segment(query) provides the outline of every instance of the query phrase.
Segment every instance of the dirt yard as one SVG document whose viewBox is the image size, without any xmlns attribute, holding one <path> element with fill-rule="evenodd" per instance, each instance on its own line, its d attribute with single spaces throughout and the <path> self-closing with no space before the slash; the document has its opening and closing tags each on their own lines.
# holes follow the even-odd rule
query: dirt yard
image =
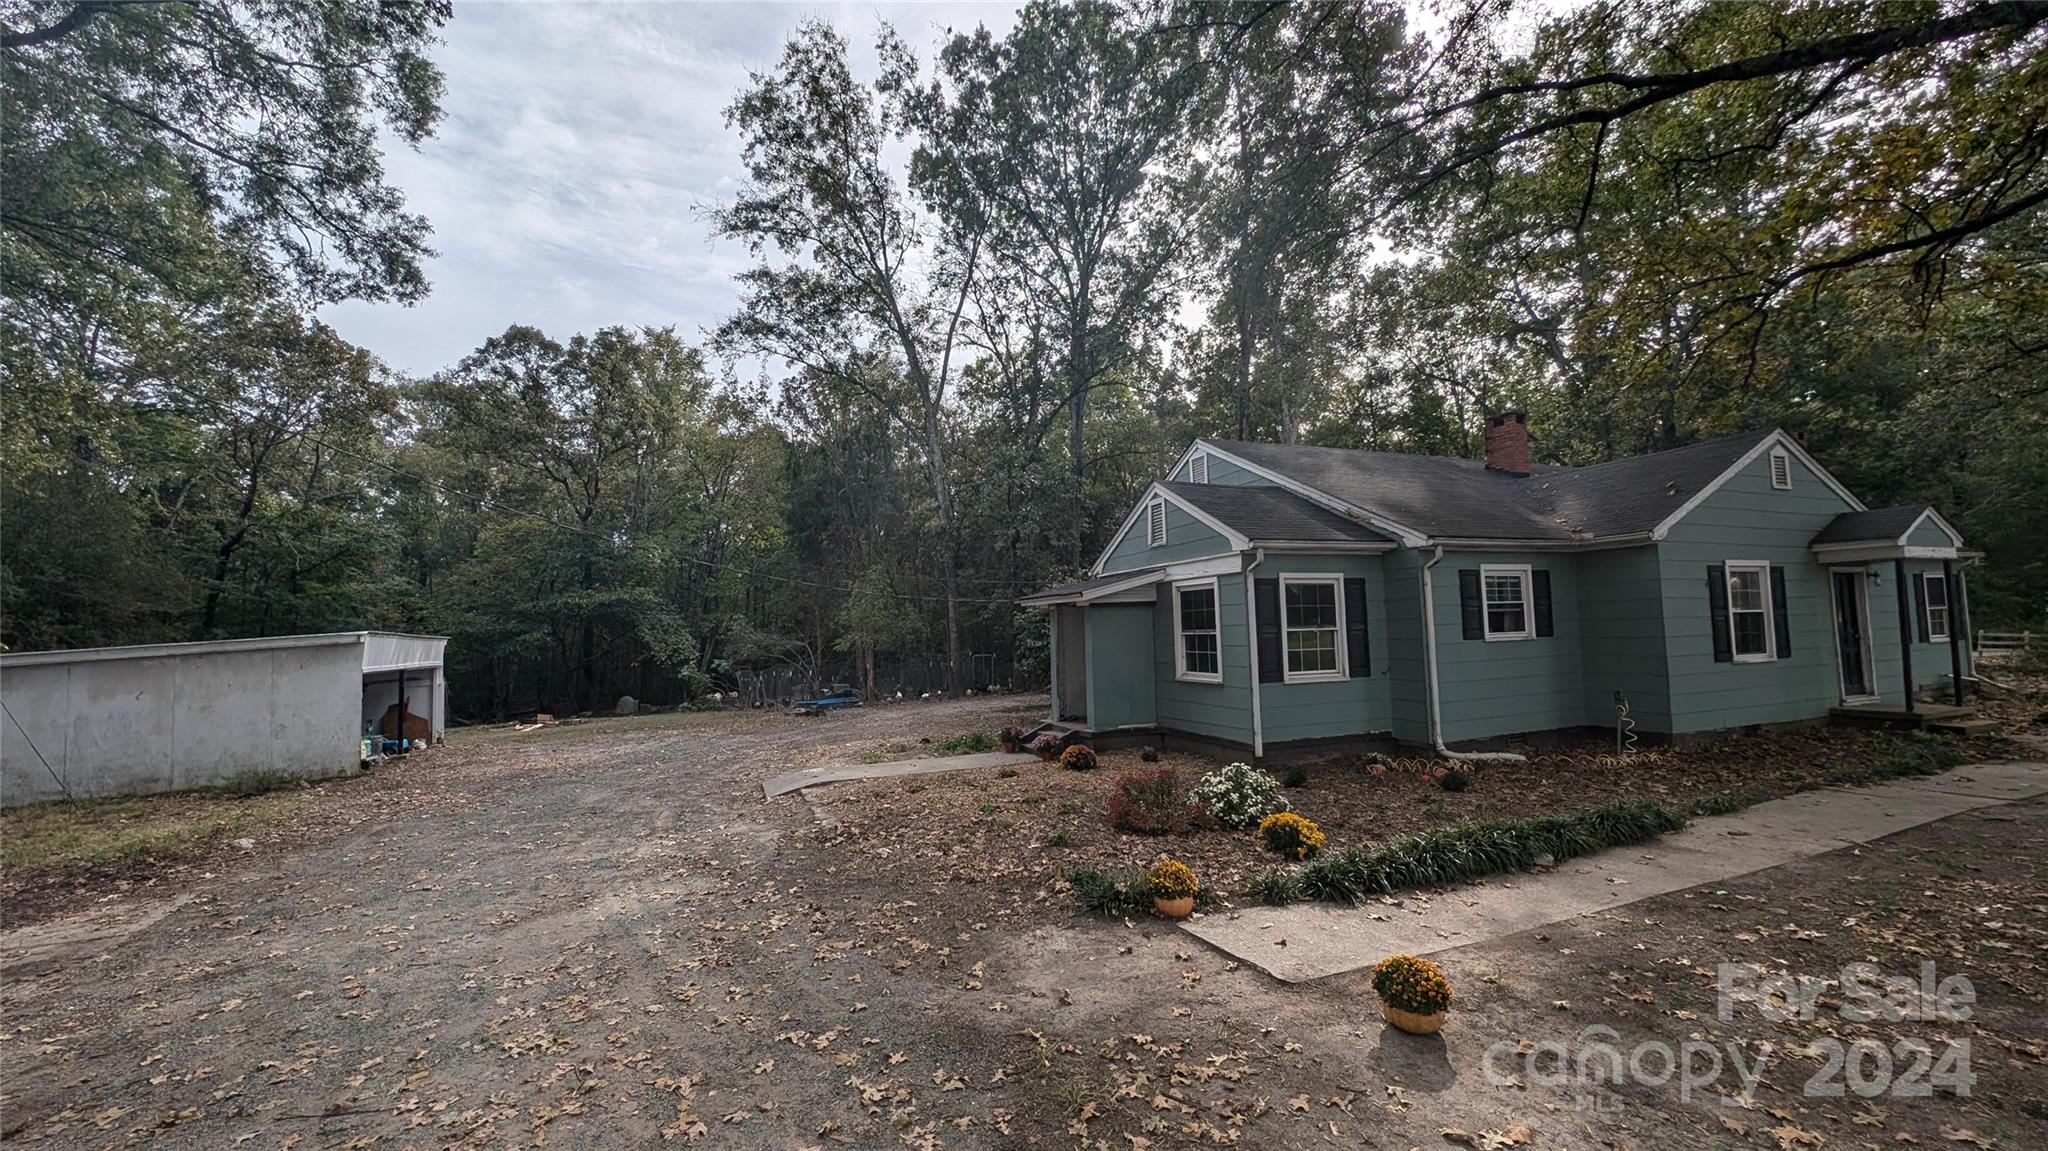
<svg viewBox="0 0 2048 1151">
<path fill-rule="evenodd" d="M 1160 921 L 1103 921 L 1072 912 L 1044 853 L 983 847 L 983 838 L 905 802 L 906 839 L 864 836 L 831 791 L 762 800 L 759 781 L 788 769 L 856 760 L 866 749 L 1030 722 L 1044 701 L 987 699 L 883 708 L 812 720 L 753 714 L 657 717 L 515 735 L 477 732 L 374 776 L 313 789 L 241 849 L 225 845 L 177 864 L 10 886 L 0 1057 L 7 1069 L 0 1142 L 66 1147 L 271 1148 L 963 1147 L 1428 1146 L 1842 1148 L 1920 1144 L 2026 1147 L 2048 1142 L 2048 980 L 2043 973 L 2048 803 L 2015 804 L 1943 821 L 1868 847 L 1629 907 L 1624 921 L 1583 920 L 1442 957 L 1461 998 L 1443 1037 L 1414 1040 L 1381 1025 L 1362 975 L 1290 989 L 1235 964 Z M 1825 977 L 1853 958 L 1910 976 L 1923 956 L 1975 983 L 1977 1012 L 1965 1023 L 1902 1023 L 1874 1035 L 1971 1044 L 1976 1089 L 1921 1098 L 1810 1098 L 1800 1093 L 1831 1036 L 1862 1033 L 1834 1019 L 1788 1026 L 1746 1009 L 1720 1020 L 1714 972 L 1723 961 Z M 1589 1092 L 1546 1071 L 1543 1052 L 1595 1025 L 1614 1028 L 1616 1043 L 1734 1041 L 1774 1059 L 1748 1108 L 1644 1085 Z M 926 776 L 929 787 L 983 786 L 974 818 L 1080 803 L 1071 772 Z M 1067 812 L 1077 827 L 1101 822 L 1099 803 Z"/>
</svg>

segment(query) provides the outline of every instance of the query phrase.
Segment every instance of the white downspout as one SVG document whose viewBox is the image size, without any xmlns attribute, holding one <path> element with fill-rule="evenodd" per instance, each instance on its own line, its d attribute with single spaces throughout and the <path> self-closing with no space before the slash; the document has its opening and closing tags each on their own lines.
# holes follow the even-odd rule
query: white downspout
<svg viewBox="0 0 2048 1151">
<path fill-rule="evenodd" d="M 1443 557 L 1443 546 L 1437 543 L 1434 547 L 1432 558 L 1423 565 L 1421 572 L 1423 624 L 1428 685 L 1428 728 L 1434 749 L 1441 757 L 1464 762 L 1526 762 L 1525 757 L 1518 754 L 1501 752 L 1454 752 L 1445 745 L 1441 732 L 1439 684 L 1433 589 L 1433 570 Z"/>
<path fill-rule="evenodd" d="M 1255 761 L 1263 755 L 1263 733 L 1259 667 L 1254 571 L 1263 561 L 1265 551 L 1261 548 L 1255 550 L 1253 562 L 1245 568 L 1245 583 L 1248 650 L 1250 655 L 1251 693 L 1250 697 Z"/>
</svg>

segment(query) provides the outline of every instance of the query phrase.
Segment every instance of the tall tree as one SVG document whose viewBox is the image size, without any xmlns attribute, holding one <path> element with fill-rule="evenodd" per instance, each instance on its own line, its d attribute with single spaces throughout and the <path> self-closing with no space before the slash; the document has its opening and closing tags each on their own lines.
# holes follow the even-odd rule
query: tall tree
<svg viewBox="0 0 2048 1151">
<path fill-rule="evenodd" d="M 914 62 L 891 33 L 883 33 L 884 76 L 873 89 L 856 83 L 847 65 L 847 42 L 826 24 L 805 23 L 786 45 L 776 70 L 759 74 L 727 111 L 728 123 L 741 134 L 748 181 L 734 201 L 713 215 L 720 234 L 744 241 L 758 261 L 739 277 L 744 292 L 740 310 L 719 328 L 715 343 L 729 351 L 770 357 L 863 395 L 894 418 L 921 455 L 946 547 L 944 562 L 948 675 L 960 676 L 959 565 L 948 449 L 951 432 L 948 404 L 963 311 L 980 261 L 981 228 L 935 229 L 918 217 L 884 154 L 902 123 L 886 94 L 915 88 Z"/>
<path fill-rule="evenodd" d="M 924 134 L 913 162 L 913 176 L 924 198 L 957 227 L 985 230 L 994 255 L 1024 278 L 1027 292 L 1043 301 L 1060 364 L 1060 405 L 1069 415 L 1069 461 L 1078 491 L 1089 458 L 1085 437 L 1089 396 L 1168 315 L 1199 180 L 1183 145 L 1201 93 L 1199 58 L 1178 38 L 1154 34 L 1118 7 L 1096 0 L 1064 5 L 1039 0 L 1025 7 L 1008 36 L 999 40 L 984 28 L 954 37 L 941 54 L 941 79 L 910 103 Z"/>
</svg>

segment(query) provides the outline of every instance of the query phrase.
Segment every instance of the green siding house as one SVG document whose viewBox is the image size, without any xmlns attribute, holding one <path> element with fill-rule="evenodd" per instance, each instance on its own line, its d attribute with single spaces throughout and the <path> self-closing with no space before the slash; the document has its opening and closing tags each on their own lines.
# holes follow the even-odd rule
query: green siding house
<svg viewBox="0 0 2048 1151">
<path fill-rule="evenodd" d="M 1782 431 L 1755 432 L 1585 468 L 1531 467 L 1524 416 L 1509 412 L 1489 420 L 1486 461 L 1200 439 L 1136 502 L 1085 580 L 1046 589 L 1021 601 L 1052 612 L 1053 724 L 1090 737 L 1169 738 L 1261 756 L 1344 741 L 1376 740 L 1448 751 L 1523 735 L 1615 727 L 1624 710 L 1633 731 L 1651 739 L 1841 715 L 1903 716 L 1927 687 L 1960 685 L 1969 672 L 1962 538 L 1927 506 L 1869 510 Z"/>
</svg>

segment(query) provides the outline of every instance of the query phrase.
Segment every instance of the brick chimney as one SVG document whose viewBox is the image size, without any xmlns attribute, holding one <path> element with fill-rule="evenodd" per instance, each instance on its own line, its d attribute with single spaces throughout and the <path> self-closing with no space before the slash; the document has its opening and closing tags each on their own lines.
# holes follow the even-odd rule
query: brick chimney
<svg viewBox="0 0 2048 1151">
<path fill-rule="evenodd" d="M 1525 411 L 1511 410 L 1489 417 L 1485 433 L 1485 455 L 1487 468 L 1515 475 L 1528 475 L 1530 470 L 1530 453 Z"/>
</svg>

